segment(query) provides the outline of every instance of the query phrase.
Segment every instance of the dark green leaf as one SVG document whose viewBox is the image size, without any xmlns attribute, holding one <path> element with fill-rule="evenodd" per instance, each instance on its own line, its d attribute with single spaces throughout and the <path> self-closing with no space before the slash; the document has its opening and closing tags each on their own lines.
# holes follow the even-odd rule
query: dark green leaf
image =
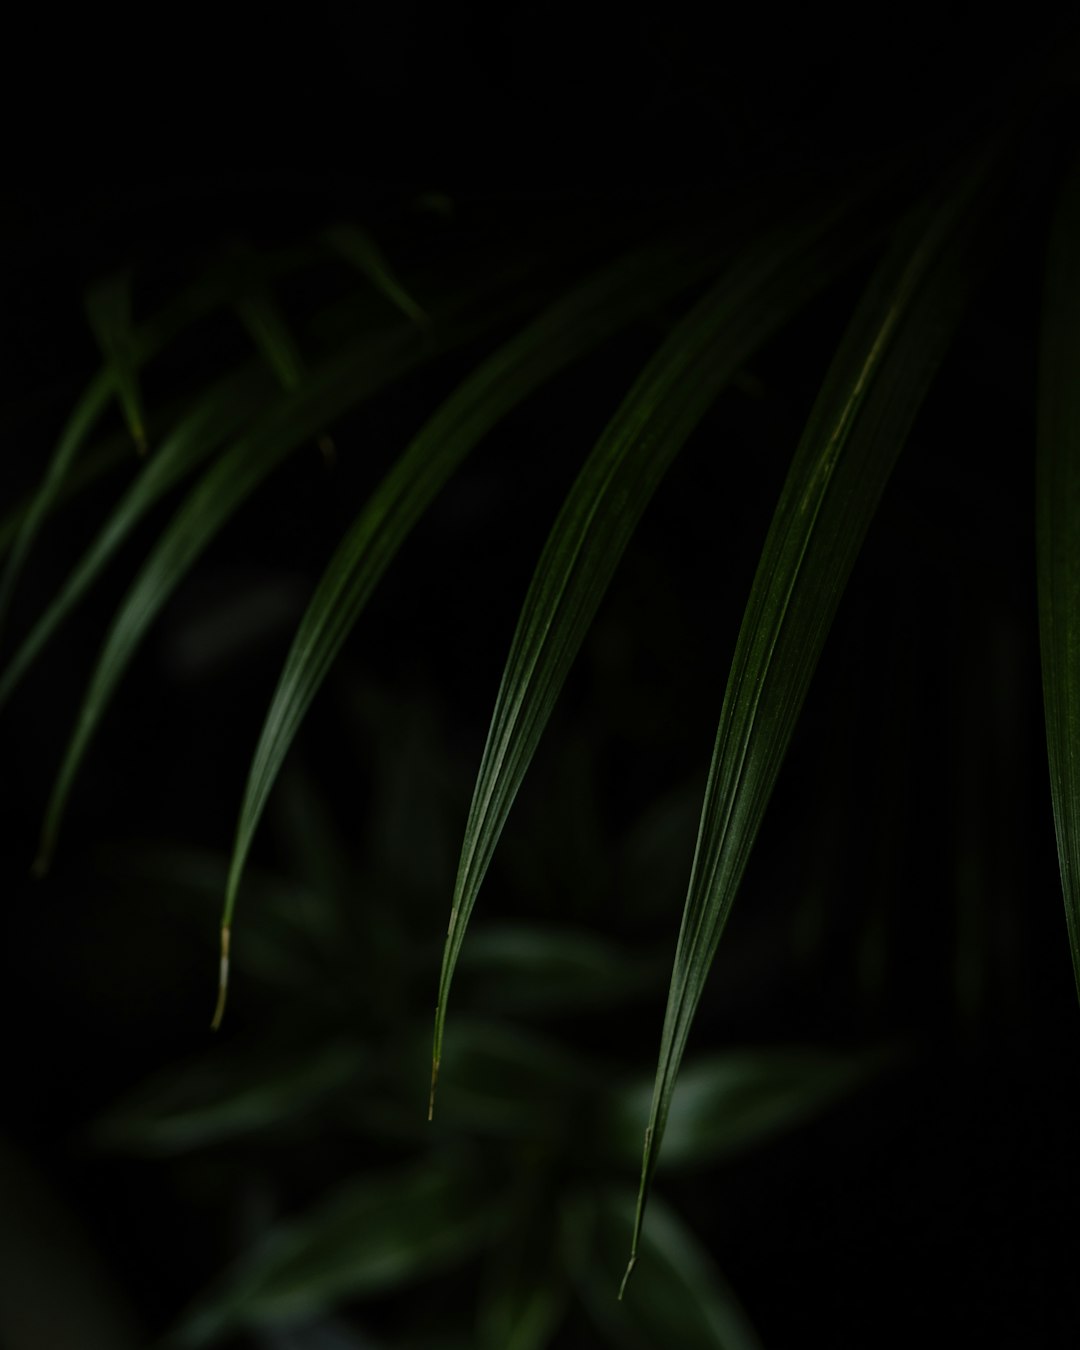
<svg viewBox="0 0 1080 1350">
<path fill-rule="evenodd" d="M 1056 836 L 1074 974 L 1080 993 L 1080 162 L 1067 176 L 1052 228 L 1047 261 L 1040 366 L 1038 427 L 1037 522 L 1039 615 L 1046 726 Z"/>
<path fill-rule="evenodd" d="M 28 504 L 11 545 L 11 549 L 0 583 L 0 623 L 2 627 L 19 573 L 41 524 L 64 494 L 77 457 L 93 427 L 107 408 L 116 388 L 115 374 L 108 361 L 87 386 L 67 420 L 41 482 Z M 231 296 L 233 282 L 228 270 L 200 278 L 159 314 L 131 333 L 123 342 L 123 359 L 132 380 L 139 369 L 189 324 Z"/>
<path fill-rule="evenodd" d="M 652 963 L 644 963 L 592 934 L 551 925 L 491 925 L 473 935 L 459 962 L 461 977 L 469 979 L 474 1004 L 492 1010 L 527 1014 L 550 1013 L 561 1017 L 590 1007 L 616 1004 L 654 984 L 658 971 Z"/>
<path fill-rule="evenodd" d="M 284 1323 L 305 1318 L 346 1300 L 387 1293 L 466 1262 L 478 1248 L 499 1240 L 500 1206 L 482 1195 L 472 1174 L 435 1160 L 421 1167 L 358 1178 L 339 1186 L 325 1204 L 290 1223 L 273 1228 L 218 1292 L 201 1301 L 178 1332 L 177 1343 L 189 1346 L 205 1345 L 234 1327 Z"/>
<path fill-rule="evenodd" d="M 269 396 L 271 389 L 266 376 L 259 370 L 247 370 L 221 383 L 200 399 L 190 413 L 163 439 L 60 591 L 21 644 L 0 677 L 0 707 L 54 632 L 96 579 L 123 542 L 152 506 L 219 446 L 221 442 Z"/>
<path fill-rule="evenodd" d="M 805 1123 L 861 1085 L 882 1064 L 879 1056 L 856 1056 L 822 1051 L 762 1049 L 730 1052 L 693 1062 L 683 1069 L 673 1095 L 666 1123 L 661 1167 L 677 1168 L 725 1159 Z M 611 1143 L 619 1157 L 631 1161 L 640 1156 L 640 1122 L 648 1111 L 654 1085 L 651 1079 L 636 1084 L 616 1095 L 609 1124 Z"/>
<path fill-rule="evenodd" d="M 627 1276 L 634 1265 L 645 1201 L 669 1113 L 677 1074 L 705 981 L 837 606 L 876 507 L 923 398 L 941 362 L 981 268 L 980 220 L 995 218 L 985 197 L 986 167 L 966 176 L 939 206 L 918 211 L 906 224 L 870 283 L 833 360 L 790 469 L 764 548 L 741 626 L 716 738 L 671 982 L 653 1098 L 646 1130 L 637 1220 Z"/>
<path fill-rule="evenodd" d="M 41 525 L 60 495 L 75 457 L 108 405 L 113 392 L 113 382 L 109 369 L 103 369 L 89 383 L 66 422 L 43 479 L 30 501 L 13 540 L 0 583 L 0 627 L 6 617 L 15 583 L 31 545 Z"/>
<path fill-rule="evenodd" d="M 104 1147 L 153 1156 L 176 1154 L 211 1146 L 230 1139 L 266 1131 L 316 1110 L 335 1090 L 356 1079 L 363 1060 L 354 1046 L 328 1046 L 314 1054 L 306 1053 L 299 1059 L 250 1061 L 247 1050 L 202 1054 L 188 1066 L 173 1067 L 140 1088 L 132 1098 L 119 1104 L 93 1128 L 93 1138 Z"/>
<path fill-rule="evenodd" d="M 646 366 L 588 458 L 563 507 L 546 544 L 524 604 L 505 669 L 473 797 L 458 870 L 440 980 L 434 1033 L 431 1108 L 439 1069 L 449 989 L 471 912 L 506 819 L 566 676 L 635 527 L 668 467 L 708 408 L 745 359 L 827 282 L 853 253 L 849 231 L 835 227 L 849 212 L 835 208 L 777 229 L 751 244 L 674 330 Z"/>
<path fill-rule="evenodd" d="M 356 343 L 324 365 L 298 389 L 283 395 L 209 468 L 185 500 L 134 581 L 109 630 L 47 808 L 36 871 L 45 870 L 52 853 L 65 804 L 81 760 L 115 688 L 149 625 L 206 546 L 284 457 L 346 410 L 420 362 L 478 334 L 500 317 L 490 306 L 480 317 L 467 311 L 454 321 L 433 326 L 423 338 L 412 325 L 404 325 Z"/>
<path fill-rule="evenodd" d="M 251 767 L 241 809 L 223 916 L 223 929 L 230 927 L 243 866 L 273 783 L 307 709 L 387 566 L 443 485 L 477 443 L 503 417 L 561 369 L 635 317 L 683 289 L 709 267 L 708 256 L 679 247 L 632 254 L 564 298 L 481 364 L 431 417 L 380 484 L 335 553 L 302 619 L 269 709 Z"/>
<path fill-rule="evenodd" d="M 623 1302 L 614 1298 L 618 1274 L 633 1226 L 634 1198 L 628 1191 L 574 1196 L 567 1202 L 563 1219 L 567 1265 L 593 1320 L 611 1344 L 622 1350 L 665 1350 L 676 1345 L 681 1350 L 761 1350 L 760 1342 L 738 1300 L 700 1243 L 677 1215 L 658 1200 L 654 1202 L 656 1222 L 651 1222 L 643 1243 L 646 1256 L 640 1278 Z"/>
<path fill-rule="evenodd" d="M 447 1087 L 443 1126 L 491 1136 L 529 1140 L 550 1139 L 566 1128 L 578 1103 L 595 1092 L 596 1080 L 594 1065 L 541 1035 L 506 1024 L 464 1020 L 447 1053 L 447 1071 L 453 1082 Z"/>
</svg>

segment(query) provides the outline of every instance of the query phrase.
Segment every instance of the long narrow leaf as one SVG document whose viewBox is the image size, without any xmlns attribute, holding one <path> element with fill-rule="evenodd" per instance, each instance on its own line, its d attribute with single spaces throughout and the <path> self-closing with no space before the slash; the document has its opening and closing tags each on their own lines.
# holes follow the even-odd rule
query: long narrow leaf
<svg viewBox="0 0 1080 1350">
<path fill-rule="evenodd" d="M 654 1350 L 678 1345 L 679 1350 L 762 1350 L 760 1342 L 739 1300 L 694 1234 L 673 1210 L 658 1200 L 656 1219 L 645 1239 L 648 1262 L 625 1304 L 611 1299 L 611 1280 L 617 1273 L 633 1219 L 634 1197 L 630 1190 L 593 1193 L 582 1191 L 570 1194 L 563 1203 L 563 1245 L 566 1264 L 588 1312 L 607 1343 L 621 1350 Z"/>
<path fill-rule="evenodd" d="M 107 368 L 102 370 L 90 381 L 67 420 L 42 481 L 29 503 L 13 540 L 0 583 L 0 627 L 5 619 L 16 580 L 38 530 L 60 494 L 76 455 L 108 405 L 113 391 L 112 377 Z"/>
<path fill-rule="evenodd" d="M 119 681 L 150 624 L 210 541 L 286 455 L 339 415 L 420 362 L 480 334 L 501 316 L 494 305 L 479 313 L 469 305 L 422 337 L 413 325 L 404 325 L 358 342 L 326 365 L 299 389 L 284 396 L 207 470 L 178 510 L 130 588 L 108 632 L 47 807 L 35 873 L 47 870 L 71 786 L 94 732 Z"/>
<path fill-rule="evenodd" d="M 560 301 L 480 365 L 427 422 L 374 493 L 336 551 L 302 619 L 273 698 L 252 763 L 239 820 L 223 915 L 223 942 L 227 942 L 243 867 L 269 793 L 306 711 L 387 566 L 444 484 L 473 448 L 496 423 L 556 373 L 633 319 L 684 289 L 709 267 L 709 256 L 666 247 L 630 255 Z M 213 1024 L 218 1025 L 224 1009 L 225 988 L 221 990 Z"/>
<path fill-rule="evenodd" d="M 1047 262 L 1040 364 L 1037 495 L 1038 592 L 1045 713 L 1055 829 L 1074 974 L 1080 993 L 1080 165 L 1077 161 L 1067 178 L 1052 228 Z"/>
<path fill-rule="evenodd" d="M 15 585 L 27 555 L 42 524 L 64 492 L 77 457 L 91 431 L 110 403 L 117 385 L 114 372 L 107 362 L 89 382 L 64 426 L 40 484 L 30 499 L 13 540 L 0 582 L 0 629 L 3 625 Z M 133 332 L 127 342 L 124 358 L 133 375 L 183 329 L 231 296 L 235 284 L 226 269 L 201 278 L 185 290 L 167 307 Z M 266 271 L 281 270 L 282 264 L 266 263 Z"/>
<path fill-rule="evenodd" d="M 524 604 L 505 669 L 474 793 L 458 870 L 440 980 L 434 1032 L 430 1114 L 433 1108 L 449 990 L 469 918 L 496 844 L 560 690 L 619 561 L 648 502 L 686 439 L 742 363 L 834 276 L 853 251 L 849 229 L 836 227 L 848 214 L 834 209 L 782 227 L 751 244 L 703 299 L 681 321 L 645 367 L 585 463 L 548 538 Z"/>
<path fill-rule="evenodd" d="M 505 1206 L 497 1199 L 477 1198 L 476 1178 L 449 1161 L 441 1168 L 431 1164 L 352 1180 L 335 1188 L 334 1194 L 323 1204 L 287 1224 L 275 1225 L 221 1288 L 198 1303 L 176 1334 L 178 1345 L 201 1346 L 236 1328 L 287 1323 L 351 1300 L 377 1296 L 409 1286 L 438 1272 L 453 1269 L 499 1238 Z"/>
<path fill-rule="evenodd" d="M 130 440 L 127 434 L 116 433 L 96 444 L 66 477 L 58 492 L 49 503 L 48 509 L 51 513 L 83 490 L 123 465 L 131 465 Z M 32 497 L 28 495 L 15 504 L 0 520 L 0 556 L 12 547 L 31 506 Z"/>
<path fill-rule="evenodd" d="M 874 276 L 839 347 L 798 448 L 769 531 L 740 630 L 714 748 L 671 983 L 643 1157 L 642 1174 L 627 1278 L 635 1262 L 645 1202 L 672 1100 L 677 1073 L 704 984 L 834 614 L 875 509 L 922 400 L 945 353 L 978 273 L 983 243 L 978 228 L 986 166 L 968 176 L 940 205 L 909 220 Z"/>
<path fill-rule="evenodd" d="M 20 645 L 0 677 L 0 704 L 1 708 L 39 653 L 138 523 L 158 500 L 195 468 L 270 395 L 272 388 L 268 376 L 256 367 L 229 378 L 198 401 L 194 409 L 168 434 L 125 494 L 60 591 Z"/>
</svg>

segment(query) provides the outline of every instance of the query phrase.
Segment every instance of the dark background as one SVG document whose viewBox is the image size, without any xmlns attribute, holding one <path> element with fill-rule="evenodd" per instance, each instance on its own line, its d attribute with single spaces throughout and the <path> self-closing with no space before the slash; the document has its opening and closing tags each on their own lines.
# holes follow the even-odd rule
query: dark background
<svg viewBox="0 0 1080 1350">
<path fill-rule="evenodd" d="M 497 18 L 399 5 L 390 13 L 309 10 L 244 26 L 159 9 L 104 32 L 94 12 L 53 25 L 23 16 L 13 36 L 3 211 L 6 508 L 35 479 L 61 416 L 95 362 L 80 306 L 85 284 L 127 262 L 152 293 L 230 234 L 263 246 L 298 240 L 335 217 L 362 220 L 405 263 L 431 246 L 409 205 L 419 193 L 445 193 L 455 205 L 443 246 L 578 218 L 592 227 L 653 206 L 690 208 L 761 179 L 853 173 L 897 154 L 935 156 L 1020 113 L 1029 130 L 1032 210 L 968 319 L 887 497 L 841 613 L 746 885 L 759 908 L 732 921 L 728 965 L 701 1017 L 700 1042 L 904 1043 L 908 1066 L 792 1141 L 671 1191 L 744 1300 L 766 1344 L 902 1345 L 919 1338 L 1071 1346 L 1080 1327 L 1075 1286 L 1077 1016 L 1057 883 L 1042 737 L 1033 602 L 1031 470 L 1043 196 L 1070 135 L 1070 30 L 989 26 L 977 6 L 877 12 L 873 33 L 808 18 L 627 8 L 617 20 L 518 5 Z M 26 881 L 42 805 L 101 631 L 140 552 L 130 548 L 3 718 L 7 1136 L 80 1219 L 149 1336 L 161 1332 L 216 1268 L 225 1245 L 160 1177 L 85 1149 L 79 1131 L 144 1074 L 202 1046 L 213 942 L 183 944 L 174 917 L 120 895 L 94 862 L 103 839 L 174 839 L 227 848 L 246 760 L 299 609 L 369 480 L 346 463 L 332 484 L 307 462 L 288 469 L 194 572 L 126 681 L 80 784 L 55 874 L 39 886 Z M 738 615 L 784 465 L 764 454 L 771 437 L 793 445 L 855 292 L 838 288 L 771 346 L 751 373 L 775 394 L 762 411 L 734 398 L 717 409 L 663 489 L 605 606 L 551 735 L 589 743 L 602 835 L 617 853 L 652 799 L 704 771 Z M 594 363 L 588 392 L 568 380 L 504 434 L 521 458 L 509 463 L 494 444 L 447 493 L 385 582 L 342 677 L 403 694 L 402 726 L 426 707 L 467 793 L 504 653 L 535 555 L 583 449 L 562 434 L 568 420 L 596 431 L 654 338 L 640 332 Z M 959 1010 L 953 968 L 957 838 L 993 897 L 986 979 L 973 1017 Z M 672 940 L 682 878 L 676 874 L 666 921 L 618 913 L 615 885 L 573 912 L 572 863 L 554 860 L 546 900 L 502 890 L 505 914 L 544 913 L 541 901 L 641 945 Z M 376 809 L 377 780 L 355 783 L 337 743 L 341 690 L 315 706 L 302 756 L 343 832 Z M 825 940 L 808 968 L 773 960 L 770 931 L 784 922 L 819 843 L 832 895 Z M 107 492 L 44 540 L 19 592 L 13 631 L 23 629 L 100 519 Z M 861 999 L 855 977 L 864 896 L 884 874 L 889 942 L 879 1001 Z M 229 617 L 264 592 L 270 615 L 244 645 L 193 638 L 201 616 Z M 422 380 L 354 430 L 401 441 L 434 391 Z M 709 430 L 747 436 L 762 452 L 737 486 L 709 452 Z M 558 783 L 553 750 L 521 807 L 543 838 L 544 784 Z M 845 823 L 830 844 L 806 804 L 832 792 Z M 731 493 L 717 596 L 709 541 L 722 492 Z M 660 1016 L 650 1005 L 626 1034 L 649 1062 Z M 258 1027 L 259 1007 L 239 1003 L 230 1036 Z M 436 900 L 426 944 L 438 949 L 442 909 Z M 566 1032 L 604 1040 L 604 1025 Z"/>
</svg>

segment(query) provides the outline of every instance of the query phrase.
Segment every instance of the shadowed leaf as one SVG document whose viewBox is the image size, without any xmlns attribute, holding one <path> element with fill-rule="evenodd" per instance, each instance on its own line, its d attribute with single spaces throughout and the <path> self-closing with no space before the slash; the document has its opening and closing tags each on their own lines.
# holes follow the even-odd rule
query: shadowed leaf
<svg viewBox="0 0 1080 1350">
<path fill-rule="evenodd" d="M 113 387 L 110 373 L 106 369 L 99 372 L 89 383 L 69 416 L 40 485 L 30 500 L 13 539 L 0 583 L 0 627 L 6 617 L 15 583 L 33 541 L 42 523 L 60 495 L 75 457 L 108 405 Z"/>
<path fill-rule="evenodd" d="M 4 622 L 17 579 L 40 526 L 67 490 L 77 457 L 91 431 L 108 406 L 116 387 L 115 375 L 108 362 L 87 385 L 66 422 L 40 484 L 28 502 L 10 546 L 10 551 L 0 582 L 0 629 Z M 132 380 L 136 372 L 182 330 L 233 295 L 234 282 L 228 269 L 212 269 L 186 289 L 160 313 L 129 334 L 123 342 L 124 360 Z M 265 266 L 268 272 L 288 269 L 296 260 L 272 260 Z"/>
<path fill-rule="evenodd" d="M 692 1166 L 724 1159 L 804 1123 L 853 1091 L 881 1066 L 881 1057 L 848 1055 L 825 1051 L 760 1049 L 726 1053 L 693 1062 L 683 1069 L 674 1092 L 666 1124 L 662 1162 L 664 1169 Z M 648 1111 L 653 1089 L 651 1078 L 625 1089 L 615 1097 L 610 1118 L 611 1143 L 621 1159 L 631 1162 L 640 1156 L 640 1121 Z"/>
<path fill-rule="evenodd" d="M 635 317 L 682 290 L 709 268 L 709 255 L 683 246 L 633 254 L 566 296 L 488 358 L 458 388 L 423 427 L 376 490 L 335 553 L 301 621 L 268 712 L 252 764 L 241 808 L 222 924 L 231 925 L 242 869 L 272 786 L 307 709 L 387 566 L 446 481 L 488 431 L 548 379 Z"/>
<path fill-rule="evenodd" d="M 573 1195 L 564 1208 L 564 1242 L 568 1267 L 593 1321 L 609 1343 L 623 1350 L 663 1350 L 676 1345 L 682 1350 L 761 1350 L 761 1344 L 737 1298 L 710 1257 L 681 1219 L 659 1200 L 655 1202 L 655 1219 L 643 1241 L 646 1257 L 640 1277 L 625 1301 L 617 1301 L 612 1294 L 633 1225 L 634 1201 L 632 1191 Z"/>
<path fill-rule="evenodd" d="M 746 359 L 832 278 L 854 251 L 849 231 L 836 225 L 849 217 L 846 208 L 834 208 L 771 231 L 745 249 L 709 292 L 676 327 L 645 367 L 586 461 L 549 536 L 525 600 L 503 676 L 474 792 L 459 864 L 440 979 L 434 1034 L 430 1115 L 439 1070 L 448 995 L 467 924 L 502 829 L 564 681 L 634 529 L 670 464 L 718 394 Z"/>
<path fill-rule="evenodd" d="M 249 369 L 221 383 L 198 401 L 194 408 L 161 442 L 55 598 L 20 645 L 0 677 L 1 707 L 46 643 L 94 581 L 130 533 L 156 502 L 212 453 L 230 433 L 270 395 L 271 387 L 264 372 Z"/>
<path fill-rule="evenodd" d="M 830 368 L 793 461 L 767 537 L 740 630 L 717 733 L 672 976 L 653 1097 L 646 1130 L 637 1216 L 627 1277 L 635 1262 L 646 1197 L 668 1118 L 677 1074 L 705 981 L 830 626 L 867 529 L 914 418 L 943 357 L 980 270 L 979 216 L 995 219 L 982 192 L 986 167 L 970 174 L 936 207 L 919 211 L 904 224 L 862 298 Z"/>
<path fill-rule="evenodd" d="M 496 305 L 472 306 L 465 300 L 422 337 L 413 325 L 403 325 L 353 344 L 311 375 L 301 387 L 282 396 L 210 467 L 185 499 L 137 576 L 112 623 L 84 700 L 46 811 L 36 872 L 45 871 L 51 858 L 66 801 L 79 766 L 115 688 L 149 626 L 206 546 L 287 454 L 341 414 L 421 362 L 479 335 L 503 317 Z"/>
<path fill-rule="evenodd" d="M 263 1241 L 224 1283 L 221 1291 L 202 1300 L 175 1336 L 176 1343 L 187 1347 L 208 1344 L 233 1328 L 289 1322 L 310 1316 L 344 1301 L 408 1286 L 439 1271 L 452 1269 L 470 1259 L 476 1250 L 499 1239 L 499 1204 L 479 1201 L 475 1177 L 450 1165 L 431 1161 L 423 1167 L 358 1178 L 337 1187 L 331 1199 L 294 1221 L 272 1228 Z"/>
<path fill-rule="evenodd" d="M 297 1060 L 279 1060 L 253 1064 L 236 1054 L 202 1055 L 187 1066 L 173 1067 L 143 1086 L 128 1100 L 120 1103 L 92 1128 L 93 1139 L 102 1146 L 144 1155 L 163 1156 L 187 1152 L 267 1130 L 317 1109 L 335 1090 L 354 1080 L 363 1060 L 358 1050 L 348 1046 L 331 1046 Z"/>
</svg>

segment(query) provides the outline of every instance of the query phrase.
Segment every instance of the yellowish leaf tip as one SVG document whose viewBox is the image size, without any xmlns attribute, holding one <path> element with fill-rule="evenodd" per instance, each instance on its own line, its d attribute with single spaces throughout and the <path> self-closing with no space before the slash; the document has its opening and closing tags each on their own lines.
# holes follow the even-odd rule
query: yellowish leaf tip
<svg viewBox="0 0 1080 1350">
<path fill-rule="evenodd" d="M 221 949 L 219 971 L 219 980 L 217 1001 L 210 1028 L 216 1032 L 220 1027 L 224 1014 L 227 995 L 229 971 L 229 959 L 230 929 L 228 925 L 223 925 L 221 931 Z"/>
<path fill-rule="evenodd" d="M 630 1277 L 635 1265 L 637 1257 L 636 1253 L 631 1255 L 620 1285 L 618 1293 L 618 1300 L 622 1301 Z"/>
<path fill-rule="evenodd" d="M 428 1115 L 428 1121 L 432 1122 L 433 1116 L 435 1097 L 439 1068 L 439 1059 L 433 1059 L 429 1098 Z"/>
</svg>

